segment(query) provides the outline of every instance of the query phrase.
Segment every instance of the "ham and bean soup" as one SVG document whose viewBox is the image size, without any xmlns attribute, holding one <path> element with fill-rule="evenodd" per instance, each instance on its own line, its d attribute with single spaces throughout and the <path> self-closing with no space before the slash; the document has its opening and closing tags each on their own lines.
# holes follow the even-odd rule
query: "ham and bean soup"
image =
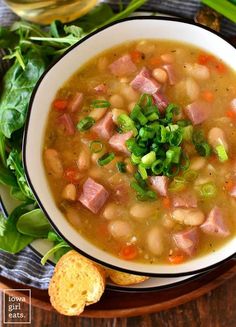
<svg viewBox="0 0 236 327">
<path fill-rule="evenodd" d="M 193 46 L 175 42 L 152 40 L 142 40 L 120 45 L 105 52 L 89 61 L 64 84 L 58 92 L 52 104 L 47 125 L 43 154 L 47 177 L 57 205 L 71 224 L 87 239 L 98 247 L 123 259 L 153 263 L 165 263 L 178 264 L 204 254 L 214 251 L 236 234 L 236 74 L 217 57 Z"/>
</svg>

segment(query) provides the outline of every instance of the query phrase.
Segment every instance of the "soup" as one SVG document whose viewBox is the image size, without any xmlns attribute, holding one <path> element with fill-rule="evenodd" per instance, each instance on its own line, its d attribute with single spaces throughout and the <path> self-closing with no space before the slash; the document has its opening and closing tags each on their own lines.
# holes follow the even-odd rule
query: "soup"
<svg viewBox="0 0 236 327">
<path fill-rule="evenodd" d="M 45 133 L 43 155 L 46 174 L 56 203 L 67 219 L 81 235 L 101 249 L 123 259 L 151 263 L 168 263 L 177 264 L 198 256 L 214 251 L 235 235 L 236 223 L 234 213 L 236 206 L 236 74 L 218 58 L 188 44 L 159 40 L 142 40 L 123 44 L 102 53 L 88 62 L 67 81 L 59 90 L 52 104 Z"/>
</svg>

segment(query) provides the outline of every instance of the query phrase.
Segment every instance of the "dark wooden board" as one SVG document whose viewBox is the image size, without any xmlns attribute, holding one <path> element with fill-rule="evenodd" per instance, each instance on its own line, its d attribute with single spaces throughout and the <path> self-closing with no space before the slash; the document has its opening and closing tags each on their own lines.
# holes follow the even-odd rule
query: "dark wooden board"
<svg viewBox="0 0 236 327">
<path fill-rule="evenodd" d="M 236 275 L 236 260 L 231 260 L 219 266 L 219 267 L 189 281 L 181 283 L 174 287 L 164 288 L 156 291 L 148 292 L 141 292 L 135 293 L 111 291 L 107 290 L 98 304 L 88 306 L 82 315 L 83 317 L 100 318 L 123 317 L 128 317 L 142 315 L 169 309 L 195 299 L 213 289 L 223 283 L 228 279 Z M 32 305 L 39 308 L 49 311 L 55 310 L 51 307 L 47 291 L 44 291 L 32 288 Z M 0 289 L 12 289 L 27 288 L 27 286 L 22 285 L 5 278 L 1 278 Z M 19 295 L 18 291 L 11 291 L 10 295 Z"/>
</svg>

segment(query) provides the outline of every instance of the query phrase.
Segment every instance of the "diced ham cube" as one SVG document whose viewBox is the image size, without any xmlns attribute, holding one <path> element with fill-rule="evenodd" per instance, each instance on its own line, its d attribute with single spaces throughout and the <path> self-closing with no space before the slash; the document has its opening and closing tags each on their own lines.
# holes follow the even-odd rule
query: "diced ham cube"
<svg viewBox="0 0 236 327">
<path fill-rule="evenodd" d="M 172 203 L 175 208 L 180 208 L 178 207 L 187 208 L 196 208 L 197 206 L 197 199 L 195 195 L 191 193 L 186 191 L 179 194 L 175 194 L 172 199 Z"/>
<path fill-rule="evenodd" d="M 79 92 L 77 92 L 70 101 L 68 106 L 68 110 L 71 112 L 75 112 L 81 108 L 82 106 L 83 100 L 84 98 L 83 93 Z"/>
<path fill-rule="evenodd" d="M 83 185 L 83 190 L 78 200 L 88 209 L 94 213 L 96 214 L 103 206 L 107 199 L 109 195 L 108 191 L 100 184 L 96 182 L 91 178 L 89 177 L 85 182 Z"/>
<path fill-rule="evenodd" d="M 209 104 L 206 103 L 202 101 L 196 101 L 186 106 L 185 111 L 186 114 L 193 124 L 194 126 L 203 122 L 208 118 L 210 113 L 210 109 Z"/>
<path fill-rule="evenodd" d="M 123 153 L 128 155 L 130 154 L 126 146 L 125 142 L 132 137 L 133 134 L 132 131 L 127 132 L 122 134 L 117 133 L 112 136 L 109 141 L 109 144 L 116 150 Z"/>
<path fill-rule="evenodd" d="M 181 250 L 185 252 L 187 255 L 191 256 L 195 254 L 199 241 L 199 233 L 198 228 L 195 227 L 187 230 L 186 230 L 173 234 L 173 238 L 175 242 L 177 247 Z"/>
<path fill-rule="evenodd" d="M 216 206 L 210 211 L 210 212 L 205 222 L 200 226 L 201 230 L 207 234 L 219 236 L 223 237 L 227 237 L 230 233 L 230 232 L 224 220 L 224 217 L 222 212 L 220 208 Z"/>
<path fill-rule="evenodd" d="M 58 123 L 62 126 L 63 126 L 64 130 L 65 130 L 66 134 L 70 135 L 74 135 L 75 133 L 75 127 L 73 122 L 69 114 L 65 113 L 61 115 L 57 118 Z"/>
<path fill-rule="evenodd" d="M 233 197 L 236 198 L 236 183 L 231 190 L 229 194 Z"/>
<path fill-rule="evenodd" d="M 154 102 L 157 106 L 160 112 L 164 112 L 164 111 L 168 105 L 169 103 L 166 97 L 159 91 L 152 95 L 153 97 Z"/>
<path fill-rule="evenodd" d="M 104 116 L 106 117 L 103 118 L 92 127 L 91 131 L 95 132 L 101 139 L 107 140 L 111 137 L 113 133 L 114 127 L 115 126 L 112 118 L 112 114 L 113 113 L 109 112 Z"/>
<path fill-rule="evenodd" d="M 106 93 L 107 89 L 107 85 L 104 83 L 102 83 L 100 84 L 95 87 L 94 86 L 94 90 L 98 93 Z"/>
<path fill-rule="evenodd" d="M 151 94 L 155 94 L 161 87 L 161 85 L 157 83 L 154 79 L 150 77 L 150 75 L 149 71 L 145 68 L 143 68 L 135 78 L 131 81 L 130 85 L 131 85 L 133 89 L 137 90 L 141 93 Z"/>
<path fill-rule="evenodd" d="M 167 64 L 162 66 L 167 73 L 170 86 L 171 85 L 175 85 L 177 80 L 175 72 L 172 64 Z"/>
<path fill-rule="evenodd" d="M 108 66 L 112 74 L 119 77 L 129 75 L 135 72 L 137 69 L 136 65 L 133 62 L 130 56 L 128 54 L 121 57 Z"/>
<path fill-rule="evenodd" d="M 165 176 L 152 176 L 154 177 L 150 177 L 150 182 L 152 186 L 152 187 L 159 195 L 163 196 L 167 196 L 168 190 L 168 188 L 169 178 Z"/>
</svg>

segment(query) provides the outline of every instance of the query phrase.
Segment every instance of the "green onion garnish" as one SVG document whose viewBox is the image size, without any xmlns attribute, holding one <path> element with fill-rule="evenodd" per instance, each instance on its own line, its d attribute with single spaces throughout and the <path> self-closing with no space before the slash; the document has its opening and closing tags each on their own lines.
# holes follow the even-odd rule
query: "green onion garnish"
<svg viewBox="0 0 236 327">
<path fill-rule="evenodd" d="M 121 173 L 125 173 L 126 171 L 126 164 L 123 162 L 117 162 L 116 166 L 117 166 L 118 171 Z"/>
<path fill-rule="evenodd" d="M 101 157 L 97 160 L 99 161 L 97 161 L 100 166 L 103 166 L 108 164 L 115 158 L 115 154 L 113 153 L 107 153 L 105 154 Z"/>
<path fill-rule="evenodd" d="M 131 159 L 132 163 L 136 165 L 140 163 L 141 161 L 141 157 L 137 156 L 133 153 L 131 155 Z"/>
<path fill-rule="evenodd" d="M 132 131 L 134 136 L 136 136 L 138 133 L 133 120 L 126 114 L 122 114 L 120 115 L 119 115 L 117 120 L 120 128 L 124 132 Z"/>
<path fill-rule="evenodd" d="M 168 190 L 171 192 L 178 192 L 182 191 L 186 188 L 187 182 L 186 184 L 186 179 L 182 177 L 174 177 L 173 181 L 170 184 Z"/>
<path fill-rule="evenodd" d="M 139 135 L 141 139 L 141 140 L 146 141 L 150 139 L 154 139 L 153 138 L 155 134 L 155 130 L 152 128 L 148 126 L 144 127 L 142 127 L 139 131 Z"/>
<path fill-rule="evenodd" d="M 192 140 L 193 130 L 193 126 L 191 125 L 189 125 L 183 128 L 183 140 L 190 142 Z"/>
<path fill-rule="evenodd" d="M 142 114 L 141 107 L 137 104 L 136 104 L 133 109 L 130 115 L 130 118 L 134 120 L 134 121 L 138 121 L 141 125 L 145 125 L 148 121 L 148 120 L 143 113 Z"/>
<path fill-rule="evenodd" d="M 204 143 L 197 144 L 196 143 L 195 148 L 199 155 L 205 157 L 210 155 L 212 151 L 211 148 L 211 146 L 206 142 L 202 142 Z"/>
<path fill-rule="evenodd" d="M 90 142 L 90 143 L 89 147 L 91 152 L 94 153 L 98 153 L 102 151 L 103 147 L 103 143 L 100 141 L 96 141 L 97 140 Z"/>
<path fill-rule="evenodd" d="M 210 182 L 209 183 L 203 184 L 200 189 L 200 195 L 205 198 L 211 198 L 215 197 L 217 192 L 217 188 L 215 184 Z"/>
<path fill-rule="evenodd" d="M 196 180 L 196 179 L 198 176 L 198 172 L 194 170 L 190 170 L 192 169 L 185 171 L 183 175 L 183 177 L 187 182 L 191 182 L 195 180 Z"/>
<path fill-rule="evenodd" d="M 77 129 L 80 131 L 85 131 L 89 129 L 95 124 L 95 120 L 92 117 L 88 116 L 80 120 L 78 124 L 77 125 Z"/>
<path fill-rule="evenodd" d="M 136 191 L 137 195 L 137 199 L 141 201 L 154 200 L 156 200 L 157 196 L 157 195 L 154 191 L 146 189 L 145 189 L 138 184 L 138 183 L 133 181 L 133 182 L 130 183 L 130 186 Z"/>
<path fill-rule="evenodd" d="M 154 161 L 151 167 L 151 169 L 154 175 L 160 175 L 162 173 L 163 169 L 163 161 L 161 160 L 158 160 Z"/>
<path fill-rule="evenodd" d="M 151 95 L 147 94 L 142 94 L 138 103 L 139 106 L 142 107 L 147 107 L 152 105 L 153 104 L 153 100 Z"/>
<path fill-rule="evenodd" d="M 109 104 L 111 103 L 105 100 L 98 100 L 100 99 L 92 101 L 91 107 L 94 108 L 109 108 L 111 104 Z"/>
<path fill-rule="evenodd" d="M 228 160 L 228 155 L 224 146 L 222 144 L 217 146 L 216 146 L 215 150 L 220 161 L 223 162 Z"/>
<path fill-rule="evenodd" d="M 172 162 L 178 164 L 180 162 L 181 148 L 182 147 L 170 147 L 168 151 L 166 153 L 166 157 L 168 161 L 168 162 Z"/>
<path fill-rule="evenodd" d="M 146 166 L 148 167 L 149 165 L 149 167 L 153 164 L 156 159 L 156 153 L 153 151 L 150 152 L 141 158 L 141 162 Z"/>
<path fill-rule="evenodd" d="M 138 170 L 143 180 L 146 180 L 148 177 L 147 172 L 145 167 L 143 167 L 140 163 L 138 166 Z"/>
</svg>

